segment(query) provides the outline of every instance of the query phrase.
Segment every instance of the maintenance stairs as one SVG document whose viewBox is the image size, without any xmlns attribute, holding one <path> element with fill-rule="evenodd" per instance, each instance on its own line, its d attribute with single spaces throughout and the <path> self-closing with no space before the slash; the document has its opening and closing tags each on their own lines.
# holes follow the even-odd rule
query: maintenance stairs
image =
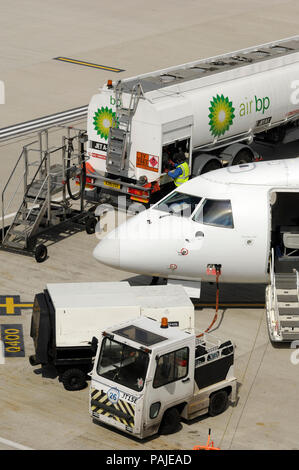
<svg viewBox="0 0 299 470">
<path fill-rule="evenodd" d="M 66 193 L 67 180 L 78 176 L 82 169 L 82 152 L 83 146 L 79 147 L 82 141 L 82 135 L 81 131 L 73 137 L 62 137 L 62 145 L 49 147 L 47 131 L 43 131 L 39 133 L 39 139 L 24 147 L 10 176 L 2 192 L 2 232 L 1 249 L 35 255 L 36 261 L 41 262 L 47 258 L 47 248 L 43 245 L 37 245 L 38 237 L 43 233 L 71 217 L 71 215 L 79 211 L 74 211 Z M 9 226 L 5 226 L 8 210 L 11 206 L 15 207 L 22 193 L 20 204 Z M 14 192 L 8 204 L 6 204 L 6 192 L 13 185 Z M 43 134 L 46 134 L 46 147 L 43 149 Z M 74 138 L 79 142 L 74 152 L 73 144 Z M 40 153 L 40 158 L 36 158 L 36 152 Z M 81 202 L 81 211 L 84 212 Z M 38 141 L 40 146 L 36 147 Z M 62 162 L 57 164 L 57 160 Z"/>
<path fill-rule="evenodd" d="M 54 211 L 52 199 L 54 195 L 60 192 L 63 188 L 62 180 L 63 178 L 62 166 L 54 165 L 50 167 L 50 171 L 47 175 L 44 171 L 39 177 L 41 167 L 45 162 L 45 158 L 40 165 L 26 191 L 20 206 L 13 220 L 6 233 L 2 243 L 3 246 L 20 249 L 30 248 L 30 241 L 32 245 L 35 235 L 39 229 L 42 221 L 46 224 L 46 220 L 43 220 L 50 204 L 52 205 L 51 210 Z M 57 205 L 57 210 L 60 208 Z"/>
<path fill-rule="evenodd" d="M 139 100 L 142 94 L 142 89 L 139 83 L 135 84 L 130 94 L 130 99 L 128 107 L 123 107 L 123 95 L 122 82 L 119 80 L 115 86 L 115 94 L 116 110 L 111 127 L 110 126 L 108 140 L 106 166 L 107 172 L 110 172 L 114 174 L 125 175 L 127 174 L 126 163 L 126 157 L 129 153 L 131 142 L 130 138 L 131 132 L 131 127 L 132 119 L 136 111 Z"/>
<path fill-rule="evenodd" d="M 268 323 L 270 338 L 274 341 L 288 341 L 299 340 L 299 273 L 295 269 L 293 272 L 287 273 L 278 273 L 274 274 L 271 285 L 267 287 L 266 296 L 266 307 Z"/>
</svg>

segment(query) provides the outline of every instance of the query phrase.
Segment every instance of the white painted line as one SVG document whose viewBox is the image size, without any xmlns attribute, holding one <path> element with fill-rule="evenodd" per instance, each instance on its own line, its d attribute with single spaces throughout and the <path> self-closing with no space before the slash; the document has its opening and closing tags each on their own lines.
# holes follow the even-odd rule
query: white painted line
<svg viewBox="0 0 299 470">
<path fill-rule="evenodd" d="M 19 129 L 20 128 L 29 127 L 36 124 L 42 123 L 46 121 L 50 121 L 54 119 L 70 115 L 72 118 L 72 115 L 80 113 L 86 113 L 88 108 L 88 106 L 81 106 L 83 107 L 76 108 L 72 110 L 62 112 L 36 119 L 22 123 L 10 126 L 0 129 L 0 134 L 13 130 Z"/>
<path fill-rule="evenodd" d="M 3 141 L 12 137 L 16 137 L 25 133 L 29 133 L 42 128 L 46 127 L 50 127 L 60 123 L 77 120 L 86 116 L 88 109 L 88 105 L 80 107 L 36 119 L 22 123 L 10 126 L 0 129 L 0 140 Z"/>
<path fill-rule="evenodd" d="M 35 450 L 31 448 L 6 439 L 0 437 L 0 443 L 4 444 L 4 445 L 15 448 L 19 450 Z"/>
</svg>

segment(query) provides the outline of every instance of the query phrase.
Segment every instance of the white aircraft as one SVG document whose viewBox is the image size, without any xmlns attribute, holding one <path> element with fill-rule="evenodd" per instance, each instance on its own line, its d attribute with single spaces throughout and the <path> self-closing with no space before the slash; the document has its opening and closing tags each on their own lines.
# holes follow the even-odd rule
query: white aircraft
<svg viewBox="0 0 299 470">
<path fill-rule="evenodd" d="M 152 207 L 129 219 L 107 235 L 95 248 L 94 255 L 96 259 L 105 264 L 125 271 L 165 278 L 170 282 L 179 283 L 188 288 L 191 296 L 200 296 L 200 281 L 214 281 L 215 265 L 221 266 L 220 282 L 253 283 L 265 283 L 269 281 L 269 263 L 272 247 L 275 254 L 275 271 L 292 271 L 299 259 L 295 248 L 299 248 L 299 158 L 242 164 L 213 171 L 194 178 L 176 189 Z"/>
</svg>

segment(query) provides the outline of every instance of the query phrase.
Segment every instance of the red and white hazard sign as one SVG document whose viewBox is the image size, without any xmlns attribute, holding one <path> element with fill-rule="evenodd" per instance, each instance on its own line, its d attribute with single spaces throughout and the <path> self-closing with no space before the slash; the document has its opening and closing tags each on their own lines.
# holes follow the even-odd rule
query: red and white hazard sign
<svg viewBox="0 0 299 470">
<path fill-rule="evenodd" d="M 149 155 L 149 167 L 155 168 L 158 167 L 159 161 L 158 157 L 157 156 Z"/>
</svg>

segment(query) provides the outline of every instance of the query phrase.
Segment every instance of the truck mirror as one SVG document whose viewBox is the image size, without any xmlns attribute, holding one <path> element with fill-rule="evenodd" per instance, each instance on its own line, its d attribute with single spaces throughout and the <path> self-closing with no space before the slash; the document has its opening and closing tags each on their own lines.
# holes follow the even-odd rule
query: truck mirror
<svg viewBox="0 0 299 470">
<path fill-rule="evenodd" d="M 91 350 L 94 356 L 96 354 L 97 350 L 98 343 L 98 339 L 95 337 L 93 337 L 91 343 Z"/>
</svg>

